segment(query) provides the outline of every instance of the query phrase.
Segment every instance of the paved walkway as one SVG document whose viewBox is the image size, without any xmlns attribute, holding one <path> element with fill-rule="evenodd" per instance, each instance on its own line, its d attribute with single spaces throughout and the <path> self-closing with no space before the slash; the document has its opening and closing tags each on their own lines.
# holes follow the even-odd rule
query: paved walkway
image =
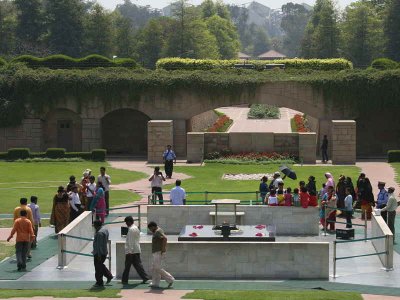
<svg viewBox="0 0 400 300">
<path fill-rule="evenodd" d="M 262 120 L 256 119 L 248 119 L 247 115 L 250 109 L 246 107 L 224 107 L 216 109 L 225 114 L 233 120 L 233 125 L 229 128 L 228 132 L 264 132 L 287 133 L 292 133 L 291 129 L 290 120 L 298 112 L 288 108 L 280 108 L 281 115 L 281 119 L 269 119 L 271 120 L 263 119 Z"/>
</svg>

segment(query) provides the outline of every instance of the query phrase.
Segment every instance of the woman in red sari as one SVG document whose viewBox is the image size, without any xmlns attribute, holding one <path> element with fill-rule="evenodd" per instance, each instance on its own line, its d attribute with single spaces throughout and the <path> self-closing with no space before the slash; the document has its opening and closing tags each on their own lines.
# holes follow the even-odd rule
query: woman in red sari
<svg viewBox="0 0 400 300">
<path fill-rule="evenodd" d="M 50 221 L 50 224 L 55 226 L 55 233 L 59 232 L 63 229 L 69 224 L 70 214 L 69 199 L 68 195 L 64 189 L 61 185 L 58 189 L 58 190 L 53 199 L 53 204 Z"/>
</svg>

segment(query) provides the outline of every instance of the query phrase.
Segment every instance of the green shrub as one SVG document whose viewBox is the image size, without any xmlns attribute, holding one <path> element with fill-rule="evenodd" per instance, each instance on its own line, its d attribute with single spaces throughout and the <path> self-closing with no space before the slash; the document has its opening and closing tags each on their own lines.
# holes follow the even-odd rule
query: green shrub
<svg viewBox="0 0 400 300">
<path fill-rule="evenodd" d="M 114 63 L 116 67 L 133 68 L 138 68 L 138 64 L 137 63 L 134 59 L 126 58 L 119 58 L 114 60 Z"/>
<path fill-rule="evenodd" d="M 94 161 L 105 161 L 107 152 L 107 150 L 103 149 L 93 149 L 91 153 L 91 159 Z"/>
<path fill-rule="evenodd" d="M 8 156 L 8 153 L 6 152 L 0 152 L 0 160 L 6 160 Z"/>
<path fill-rule="evenodd" d="M 397 62 L 387 58 L 377 58 L 379 59 L 375 59 L 371 64 L 371 67 L 375 69 L 384 70 L 388 70 L 395 69 L 399 67 L 399 65 Z"/>
<path fill-rule="evenodd" d="M 1 67 L 7 64 L 7 63 L 4 59 L 0 57 L 0 67 Z"/>
<path fill-rule="evenodd" d="M 278 107 L 270 105 L 262 104 L 253 104 L 250 109 L 248 113 L 248 118 L 251 119 L 279 119 L 280 117 L 280 111 Z"/>
<path fill-rule="evenodd" d="M 254 65 L 256 70 L 263 70 L 267 64 L 284 64 L 286 69 L 299 69 L 322 70 L 326 71 L 331 70 L 341 70 L 352 69 L 352 64 L 350 61 L 343 59 L 283 59 L 281 60 L 273 60 L 269 61 L 257 60 L 247 61 L 246 64 Z M 235 65 L 239 65 L 243 64 L 243 60 L 203 60 L 193 59 L 171 58 L 164 58 L 157 61 L 156 65 L 157 69 L 162 69 L 170 71 L 173 70 L 200 70 L 223 69 L 231 69 L 235 67 Z"/>
<path fill-rule="evenodd" d="M 7 159 L 10 160 L 25 159 L 30 157 L 30 149 L 28 148 L 12 148 L 8 150 L 8 152 Z"/>
<path fill-rule="evenodd" d="M 45 158 L 46 156 L 46 152 L 31 152 L 30 154 L 30 158 L 32 159 L 41 158 Z"/>
<path fill-rule="evenodd" d="M 54 69 L 64 69 L 73 68 L 76 64 L 76 60 L 68 56 L 64 55 L 53 55 L 40 59 L 41 67 L 44 67 Z"/>
<path fill-rule="evenodd" d="M 48 148 L 46 151 L 46 157 L 55 159 L 58 158 L 63 158 L 65 155 L 66 149 L 62 148 Z"/>
<path fill-rule="evenodd" d="M 67 158 L 80 158 L 86 160 L 91 160 L 92 158 L 92 153 L 90 152 L 67 152 L 64 157 Z"/>
<path fill-rule="evenodd" d="M 400 150 L 389 150 L 388 153 L 388 161 L 389 163 L 396 162 L 400 162 Z"/>
<path fill-rule="evenodd" d="M 77 66 L 80 68 L 87 68 L 106 67 L 111 67 L 113 66 L 113 62 L 109 59 L 106 57 L 99 55 L 93 54 L 95 55 L 90 55 L 85 57 L 78 60 L 77 61 Z"/>
</svg>

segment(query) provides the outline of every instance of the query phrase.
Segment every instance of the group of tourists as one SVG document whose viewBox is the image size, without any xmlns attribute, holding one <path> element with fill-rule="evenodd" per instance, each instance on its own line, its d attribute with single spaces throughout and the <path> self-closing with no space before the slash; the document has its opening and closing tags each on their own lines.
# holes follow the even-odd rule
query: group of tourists
<svg viewBox="0 0 400 300">
<path fill-rule="evenodd" d="M 97 218 L 103 223 L 109 211 L 109 193 L 111 181 L 111 177 L 106 172 L 106 168 L 102 166 L 96 182 L 95 176 L 91 175 L 91 169 L 86 169 L 83 173 L 80 183 L 77 182 L 75 176 L 70 176 L 69 181 L 65 189 L 63 186 L 59 186 L 57 192 L 53 198 L 53 204 L 51 213 L 50 224 L 54 225 L 56 234 L 64 228 L 85 210 L 94 212 Z"/>
<path fill-rule="evenodd" d="M 271 206 L 294 206 L 306 208 L 310 206 L 320 206 L 320 222 L 324 231 L 329 225 L 329 230 L 334 231 L 336 219 L 338 215 L 346 218 L 346 228 L 352 228 L 352 221 L 354 208 L 361 208 L 361 220 L 371 220 L 372 208 L 376 206 L 380 211 L 383 218 L 388 225 L 394 236 L 394 222 L 398 203 L 394 195 L 394 188 L 385 189 L 385 182 L 378 182 L 379 193 L 375 202 L 372 186 L 368 177 L 363 172 L 359 175 L 355 187 L 351 178 L 340 174 L 337 184 L 331 173 L 325 173 L 326 182 L 322 184 L 322 187 L 317 193 L 315 177 L 310 175 L 307 183 L 300 181 L 298 186 L 292 190 L 290 187 L 284 189 L 284 182 L 280 175 L 280 172 L 275 172 L 272 179 L 268 185 L 268 176 L 263 176 L 259 187 L 259 191 L 262 203 Z"/>
<path fill-rule="evenodd" d="M 132 216 L 127 216 L 124 221 L 128 228 L 125 245 L 125 265 L 121 281 L 122 284 L 127 285 L 131 266 L 133 266 L 142 280 L 141 284 L 146 284 L 149 280 L 149 276 L 144 269 L 141 259 L 140 234 L 140 230 L 134 223 Z M 153 288 L 159 288 L 160 280 L 163 279 L 168 283 L 168 289 L 173 285 L 175 278 L 163 268 L 165 258 L 167 242 L 167 238 L 162 229 L 154 222 L 148 222 L 148 228 L 152 235 L 152 281 L 149 286 Z M 96 231 L 93 243 L 93 249 L 92 253 L 94 257 L 95 275 L 96 280 L 95 287 L 104 287 L 103 276 L 107 279 L 107 283 L 111 282 L 113 275 L 104 263 L 108 255 L 107 242 L 109 238 L 109 233 L 100 220 L 95 220 L 94 227 Z"/>
</svg>

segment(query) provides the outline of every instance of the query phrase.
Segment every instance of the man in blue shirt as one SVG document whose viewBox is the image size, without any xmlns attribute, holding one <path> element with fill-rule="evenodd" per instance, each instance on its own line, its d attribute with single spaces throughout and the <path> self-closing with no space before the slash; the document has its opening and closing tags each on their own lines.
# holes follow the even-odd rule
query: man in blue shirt
<svg viewBox="0 0 400 300">
<path fill-rule="evenodd" d="M 377 196 L 377 202 L 376 200 L 377 206 L 377 208 L 380 209 L 384 208 L 387 204 L 388 200 L 388 193 L 385 188 L 385 182 L 378 182 L 378 186 L 379 192 Z M 381 215 L 385 222 L 387 221 L 387 211 L 381 211 Z"/>
<path fill-rule="evenodd" d="M 163 158 L 166 176 L 166 178 L 172 178 L 173 168 L 173 164 L 176 163 L 176 156 L 173 150 L 171 145 L 167 145 L 167 149 L 164 151 Z"/>
</svg>

